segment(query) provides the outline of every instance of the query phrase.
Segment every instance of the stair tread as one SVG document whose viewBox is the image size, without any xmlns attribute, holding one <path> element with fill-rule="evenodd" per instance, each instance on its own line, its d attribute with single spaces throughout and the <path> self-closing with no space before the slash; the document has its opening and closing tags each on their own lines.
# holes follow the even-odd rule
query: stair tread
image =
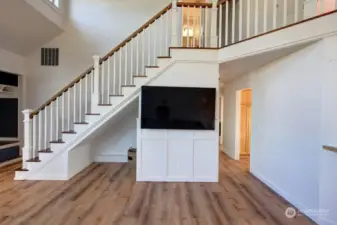
<svg viewBox="0 0 337 225">
<path fill-rule="evenodd" d="M 66 143 L 61 140 L 57 140 L 55 141 L 50 141 L 50 143 L 55 144 L 61 144 Z"/>
<path fill-rule="evenodd" d="M 115 97 L 124 97 L 124 95 L 110 95 L 108 96 Z"/>
<path fill-rule="evenodd" d="M 74 122 L 74 124 L 79 125 L 88 125 L 90 123 L 84 122 Z"/>
<path fill-rule="evenodd" d="M 70 131 L 62 131 L 62 134 L 75 134 L 78 133 L 72 130 Z"/>
<path fill-rule="evenodd" d="M 122 85 L 122 87 L 136 87 L 136 85 Z"/>
<path fill-rule="evenodd" d="M 30 171 L 28 169 L 20 168 L 15 171 L 21 172 L 25 172 Z"/>
<path fill-rule="evenodd" d="M 144 66 L 147 68 L 159 68 L 159 66 Z"/>
<path fill-rule="evenodd" d="M 144 78 L 148 76 L 144 75 L 135 75 L 132 77 L 139 77 Z"/>
<path fill-rule="evenodd" d="M 37 157 L 30 159 L 25 162 L 40 162 L 42 161 L 38 158 L 40 157 Z"/>
<path fill-rule="evenodd" d="M 97 113 L 87 113 L 84 115 L 90 115 L 99 116 L 101 114 Z"/>
<path fill-rule="evenodd" d="M 98 106 L 112 106 L 112 104 L 98 104 Z"/>
<path fill-rule="evenodd" d="M 53 153 L 53 150 L 52 152 L 50 148 L 46 148 L 48 149 L 43 149 L 37 152 L 40 153 Z"/>
<path fill-rule="evenodd" d="M 157 58 L 162 59 L 169 58 L 173 58 L 169 56 L 159 56 Z"/>
</svg>

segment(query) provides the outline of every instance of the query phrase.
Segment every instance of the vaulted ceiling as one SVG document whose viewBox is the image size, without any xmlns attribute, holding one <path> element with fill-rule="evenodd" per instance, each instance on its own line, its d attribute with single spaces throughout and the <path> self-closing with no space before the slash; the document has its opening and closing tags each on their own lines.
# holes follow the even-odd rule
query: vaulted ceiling
<svg viewBox="0 0 337 225">
<path fill-rule="evenodd" d="M 27 55 L 49 41 L 54 37 L 61 33 L 62 31 L 59 26 L 58 26 L 43 15 L 24 0 L 0 0 L 0 47 L 6 50 L 23 56 Z"/>
</svg>

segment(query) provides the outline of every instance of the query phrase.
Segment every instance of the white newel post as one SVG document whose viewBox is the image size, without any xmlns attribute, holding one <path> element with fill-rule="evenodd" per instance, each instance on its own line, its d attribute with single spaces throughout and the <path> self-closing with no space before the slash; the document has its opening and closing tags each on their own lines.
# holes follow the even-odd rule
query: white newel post
<svg viewBox="0 0 337 225">
<path fill-rule="evenodd" d="M 100 76 L 99 78 L 100 72 L 100 65 L 99 60 L 100 62 L 100 58 L 98 55 L 94 55 L 93 57 L 94 63 L 94 80 L 92 97 L 92 109 L 95 109 L 98 105 L 100 102 L 100 89 L 99 91 L 100 83 Z"/>
<path fill-rule="evenodd" d="M 211 31 L 211 46 L 209 47 L 219 47 L 217 46 L 218 44 L 217 27 L 217 22 L 218 14 L 217 16 L 218 11 L 217 4 L 218 0 L 212 0 L 211 20 L 211 25 L 210 23 Z"/>
<path fill-rule="evenodd" d="M 178 13 L 177 0 L 172 0 L 172 7 L 171 12 L 172 26 L 171 43 L 171 47 L 178 47 L 178 41 L 177 28 L 180 24 L 178 26 Z"/>
<path fill-rule="evenodd" d="M 33 140 L 32 134 L 33 136 L 32 127 L 32 119 L 30 118 L 30 114 L 34 111 L 30 109 L 27 109 L 22 111 L 23 115 L 24 113 L 24 122 L 23 120 L 24 126 L 24 146 L 22 150 L 22 169 L 27 169 L 27 162 L 25 162 L 33 157 L 32 152 L 32 138 Z"/>
</svg>

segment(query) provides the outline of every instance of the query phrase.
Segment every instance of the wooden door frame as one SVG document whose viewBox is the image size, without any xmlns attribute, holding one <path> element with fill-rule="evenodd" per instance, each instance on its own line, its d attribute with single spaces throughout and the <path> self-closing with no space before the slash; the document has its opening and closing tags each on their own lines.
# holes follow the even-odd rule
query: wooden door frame
<svg viewBox="0 0 337 225">
<path fill-rule="evenodd" d="M 237 91 L 236 92 L 236 96 L 235 115 L 235 151 L 234 158 L 235 160 L 239 160 L 240 159 L 241 141 L 240 142 L 241 134 L 241 95 L 242 91 L 248 90 L 254 91 L 250 88 L 245 88 Z M 252 104 L 253 106 L 253 103 Z"/>
</svg>

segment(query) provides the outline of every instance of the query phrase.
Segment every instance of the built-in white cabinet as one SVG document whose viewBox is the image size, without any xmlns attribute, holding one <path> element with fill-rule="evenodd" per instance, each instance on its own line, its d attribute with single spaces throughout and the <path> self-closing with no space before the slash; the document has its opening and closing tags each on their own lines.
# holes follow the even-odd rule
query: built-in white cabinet
<svg viewBox="0 0 337 225">
<path fill-rule="evenodd" d="M 218 131 L 176 130 L 163 130 L 141 129 L 138 125 L 137 140 L 138 138 L 137 149 L 137 181 L 165 181 L 188 182 L 218 182 L 218 161 L 219 157 L 218 140 Z"/>
</svg>

